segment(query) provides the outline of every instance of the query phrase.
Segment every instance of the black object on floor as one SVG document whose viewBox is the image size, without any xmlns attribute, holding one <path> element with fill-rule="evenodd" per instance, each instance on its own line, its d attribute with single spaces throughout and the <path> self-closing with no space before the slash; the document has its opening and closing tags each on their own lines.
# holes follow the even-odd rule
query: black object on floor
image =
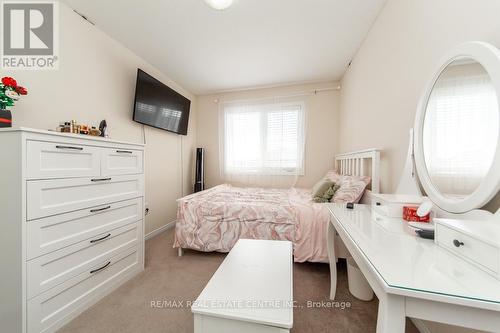
<svg viewBox="0 0 500 333">
<path fill-rule="evenodd" d="M 195 177 L 194 192 L 199 192 L 204 190 L 205 189 L 204 176 L 204 156 L 205 156 L 203 148 L 197 148 L 196 153 L 196 168 Z"/>
</svg>

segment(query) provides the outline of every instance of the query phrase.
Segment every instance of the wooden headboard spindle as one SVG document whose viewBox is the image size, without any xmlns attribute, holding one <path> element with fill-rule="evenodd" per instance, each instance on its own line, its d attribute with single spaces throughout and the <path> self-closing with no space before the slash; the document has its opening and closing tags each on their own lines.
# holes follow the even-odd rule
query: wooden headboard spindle
<svg viewBox="0 0 500 333">
<path fill-rule="evenodd" d="M 346 175 L 367 176 L 371 176 L 371 191 L 374 193 L 380 193 L 380 149 L 367 149 L 358 151 L 340 154 L 335 156 L 335 167 L 341 174 Z M 368 160 L 370 164 L 370 173 L 366 173 L 365 162 Z"/>
</svg>

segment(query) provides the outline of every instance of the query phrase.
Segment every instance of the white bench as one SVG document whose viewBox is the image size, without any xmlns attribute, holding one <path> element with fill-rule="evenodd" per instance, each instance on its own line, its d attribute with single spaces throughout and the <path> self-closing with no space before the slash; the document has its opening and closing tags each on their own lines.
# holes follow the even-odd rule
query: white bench
<svg viewBox="0 0 500 333">
<path fill-rule="evenodd" d="M 293 325 L 293 288 L 292 265 L 292 243 L 287 241 L 253 240 L 241 239 L 235 245 L 208 283 L 191 308 L 194 315 L 194 333 L 288 333 Z"/>
</svg>

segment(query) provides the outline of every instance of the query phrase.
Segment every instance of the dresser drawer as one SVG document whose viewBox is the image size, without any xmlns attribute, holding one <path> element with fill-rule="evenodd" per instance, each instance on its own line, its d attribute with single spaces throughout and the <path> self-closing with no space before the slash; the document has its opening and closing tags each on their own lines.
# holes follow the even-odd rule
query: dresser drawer
<svg viewBox="0 0 500 333">
<path fill-rule="evenodd" d="M 463 233 L 459 231 L 442 224 L 438 223 L 436 225 L 436 234 L 435 243 L 445 248 L 466 260 L 484 269 L 486 268 L 490 273 L 499 274 L 500 272 L 500 249 Z"/>
<path fill-rule="evenodd" d="M 88 270 L 98 264 L 103 260 L 112 256 L 137 243 L 140 237 L 139 223 L 133 223 L 96 236 L 73 245 L 40 257 L 28 261 L 27 266 L 27 282 L 28 298 L 33 297 L 67 280 Z"/>
<path fill-rule="evenodd" d="M 27 141 L 27 179 L 34 179 L 62 178 L 81 177 L 96 177 L 100 175 L 101 161 L 101 148 L 81 145 L 36 141 Z"/>
<path fill-rule="evenodd" d="M 107 148 L 102 150 L 102 154 L 101 173 L 104 176 L 118 175 L 133 174 L 139 174 L 143 172 L 143 152 L 138 150 L 114 149 Z"/>
<path fill-rule="evenodd" d="M 100 205 L 106 205 L 107 203 L 140 197 L 143 192 L 143 178 L 139 175 L 131 175 L 127 176 L 122 176 L 91 178 L 63 179 L 27 181 L 27 219 L 30 220 L 73 211 Z"/>
<path fill-rule="evenodd" d="M 141 220 L 143 215 L 142 198 L 134 199 L 97 206 L 91 208 L 31 221 L 27 225 L 27 258 L 31 259 L 51 252 L 76 243 L 86 239 L 95 237 L 100 234 L 105 232 L 130 223 Z"/>
<path fill-rule="evenodd" d="M 140 263 L 141 251 L 139 247 L 135 246 L 113 257 L 104 259 L 85 272 L 27 301 L 27 333 L 42 332 L 50 332 L 54 331 L 97 299 L 101 297 L 133 274 L 138 272 L 142 269 Z"/>
</svg>

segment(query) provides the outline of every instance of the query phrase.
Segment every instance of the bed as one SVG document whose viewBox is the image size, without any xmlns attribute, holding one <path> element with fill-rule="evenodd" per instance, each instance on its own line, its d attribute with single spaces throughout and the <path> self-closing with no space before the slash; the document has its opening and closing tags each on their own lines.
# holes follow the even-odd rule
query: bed
<svg viewBox="0 0 500 333">
<path fill-rule="evenodd" d="M 312 202 L 311 190 L 295 188 L 284 189 L 251 188 L 235 187 L 225 183 L 206 190 L 178 199 L 178 205 L 174 247 L 179 249 L 179 255 L 182 255 L 182 249 L 190 249 L 206 252 L 229 252 L 239 238 L 285 240 L 294 242 L 294 262 L 328 262 L 326 231 L 330 216 L 325 204 Z M 366 184 L 374 192 L 379 192 L 379 169 L 380 151 L 371 149 L 338 155 L 335 158 L 335 171 L 328 172 L 326 176 L 336 182 L 351 185 L 341 186 L 331 201 L 338 202 L 357 202 L 363 194 Z"/>
</svg>

